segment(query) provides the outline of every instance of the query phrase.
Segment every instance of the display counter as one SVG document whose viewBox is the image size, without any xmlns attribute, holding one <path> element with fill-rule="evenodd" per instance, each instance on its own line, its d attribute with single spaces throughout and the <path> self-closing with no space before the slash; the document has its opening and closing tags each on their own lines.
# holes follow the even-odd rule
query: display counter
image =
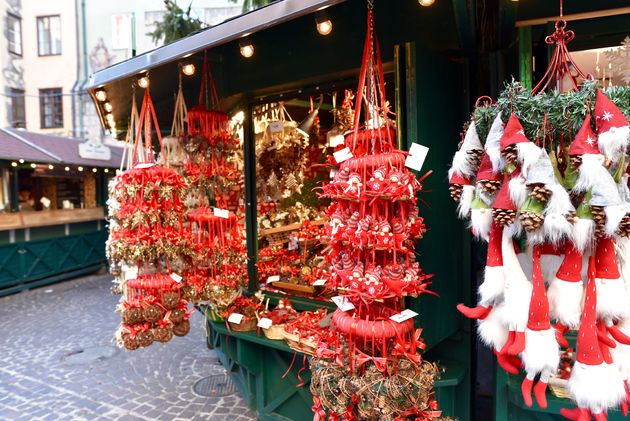
<svg viewBox="0 0 630 421">
<path fill-rule="evenodd" d="M 99 208 L 81 209 L 66 209 L 42 211 L 25 211 L 0 214 L 0 231 L 5 230 L 25 229 L 25 228 L 49 226 L 54 225 L 76 223 L 90 221 L 103 220 L 105 217 L 103 208 Z"/>
</svg>

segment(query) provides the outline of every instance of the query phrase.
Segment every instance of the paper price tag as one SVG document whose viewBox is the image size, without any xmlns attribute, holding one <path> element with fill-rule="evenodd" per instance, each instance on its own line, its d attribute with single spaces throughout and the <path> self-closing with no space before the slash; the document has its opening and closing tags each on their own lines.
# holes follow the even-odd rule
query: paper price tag
<svg viewBox="0 0 630 421">
<path fill-rule="evenodd" d="M 138 271 L 137 267 L 133 267 L 125 271 L 124 272 L 124 280 L 127 281 L 131 279 L 136 279 L 138 275 Z"/>
<path fill-rule="evenodd" d="M 341 163 L 353 157 L 352 153 L 348 147 L 347 147 L 333 153 L 334 158 L 337 163 Z"/>
<path fill-rule="evenodd" d="M 331 299 L 337 306 L 341 311 L 347 311 L 351 310 L 355 308 L 353 304 L 349 302 L 347 297 L 343 296 L 336 296 L 331 298 Z"/>
<path fill-rule="evenodd" d="M 413 311 L 414 310 L 406 309 L 401 312 L 401 313 L 391 316 L 390 319 L 398 323 L 400 323 L 404 321 L 412 318 L 418 315 L 419 314 Z"/>
<path fill-rule="evenodd" d="M 410 155 L 407 156 L 405 162 L 405 166 L 414 170 L 420 171 L 422 167 L 428 153 L 429 148 L 416 143 L 412 143 L 409 151 Z"/>
<path fill-rule="evenodd" d="M 171 273 L 170 276 L 171 279 L 176 282 L 179 283 L 181 282 L 183 278 L 179 275 L 175 273 Z"/>
<path fill-rule="evenodd" d="M 328 146 L 333 148 L 340 145 L 343 145 L 345 141 L 345 137 L 341 134 L 337 134 L 331 133 L 329 132 L 327 136 L 328 140 Z"/>
<path fill-rule="evenodd" d="M 229 211 L 226 209 L 214 208 L 213 211 L 215 216 L 218 217 L 226 219 L 230 218 L 229 217 Z"/>
<path fill-rule="evenodd" d="M 271 283 L 276 282 L 280 280 L 280 276 L 278 275 L 274 275 L 269 277 L 268 276 L 267 283 Z"/>
<path fill-rule="evenodd" d="M 271 327 L 272 325 L 272 320 L 268 318 L 262 317 L 264 318 L 259 319 L 257 326 L 260 328 L 265 329 L 267 329 Z"/>
<path fill-rule="evenodd" d="M 269 122 L 268 128 L 271 133 L 275 133 L 282 132 L 283 130 L 283 122 L 281 121 L 274 121 L 270 123 Z"/>
<path fill-rule="evenodd" d="M 326 281 L 326 279 L 319 279 L 315 281 L 314 281 L 312 285 L 315 286 L 321 286 L 325 285 Z"/>
<path fill-rule="evenodd" d="M 228 322 L 240 325 L 242 321 L 244 316 L 242 314 L 238 313 L 233 313 L 229 315 Z"/>
</svg>

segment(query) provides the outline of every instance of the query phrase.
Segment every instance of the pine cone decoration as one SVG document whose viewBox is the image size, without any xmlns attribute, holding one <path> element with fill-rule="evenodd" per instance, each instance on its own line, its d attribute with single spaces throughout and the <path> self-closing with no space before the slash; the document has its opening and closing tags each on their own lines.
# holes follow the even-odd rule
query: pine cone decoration
<svg viewBox="0 0 630 421">
<path fill-rule="evenodd" d="M 185 312 L 184 310 L 178 309 L 173 309 L 170 316 L 170 321 L 174 324 L 178 324 L 182 322 L 184 320 Z"/>
<path fill-rule="evenodd" d="M 616 232 L 616 234 L 620 236 L 621 237 L 630 237 L 630 214 L 626 214 L 623 218 Z"/>
<path fill-rule="evenodd" d="M 179 303 L 179 295 L 175 292 L 168 292 L 163 295 L 162 300 L 163 304 L 166 309 L 172 309 L 176 307 Z"/>
<path fill-rule="evenodd" d="M 531 212 L 521 212 L 519 215 L 519 219 L 525 231 L 530 232 L 534 231 L 538 229 L 542 226 L 544 221 L 544 217 L 542 214 Z"/>
<path fill-rule="evenodd" d="M 577 170 L 580 166 L 582 162 L 582 157 L 579 155 L 572 155 L 571 157 L 570 155 L 569 161 L 570 165 L 572 168 Z"/>
<path fill-rule="evenodd" d="M 122 313 L 122 320 L 124 324 L 130 325 L 143 322 L 144 321 L 143 312 L 141 308 L 137 307 L 132 307 L 125 309 Z"/>
<path fill-rule="evenodd" d="M 596 225 L 601 225 L 602 227 L 605 225 L 606 221 L 606 216 L 605 214 L 604 207 L 600 206 L 594 206 L 592 205 L 590 206 L 594 221 L 595 221 Z"/>
<path fill-rule="evenodd" d="M 501 181 L 497 180 L 479 180 L 478 182 L 478 186 L 486 193 L 490 195 L 494 194 L 499 189 L 501 185 Z"/>
<path fill-rule="evenodd" d="M 154 340 L 163 343 L 165 343 L 171 340 L 173 336 L 173 332 L 171 327 L 169 326 L 167 327 L 157 327 L 152 329 L 152 333 Z"/>
<path fill-rule="evenodd" d="M 190 324 L 188 320 L 183 320 L 181 323 L 174 325 L 172 330 L 174 335 L 181 337 L 186 335 L 189 332 L 190 328 Z"/>
<path fill-rule="evenodd" d="M 541 202 L 545 202 L 551 197 L 551 191 L 546 188 L 543 184 L 535 183 L 537 184 L 532 184 L 528 185 L 528 196 L 540 200 Z"/>
<path fill-rule="evenodd" d="M 575 224 L 578 220 L 577 214 L 575 211 L 571 211 L 565 215 L 566 220 L 572 224 Z"/>
<path fill-rule="evenodd" d="M 506 161 L 507 164 L 516 164 L 517 162 L 517 151 L 516 146 L 515 144 L 505 147 L 501 153 L 502 155 Z"/>
<path fill-rule="evenodd" d="M 163 311 L 160 306 L 156 304 L 152 304 L 143 309 L 143 316 L 146 321 L 150 322 L 154 322 L 162 318 L 164 314 Z"/>
<path fill-rule="evenodd" d="M 139 344 L 136 338 L 127 333 L 123 333 L 122 338 L 123 344 L 126 349 L 130 350 L 134 350 L 138 349 L 140 345 Z"/>
<path fill-rule="evenodd" d="M 472 149 L 467 151 L 468 159 L 474 168 L 478 168 L 480 165 L 484 150 L 474 149 Z"/>
<path fill-rule="evenodd" d="M 493 218 L 495 222 L 503 227 L 505 227 L 511 224 L 515 221 L 516 215 L 516 210 L 506 209 L 493 209 L 492 212 Z"/>
<path fill-rule="evenodd" d="M 151 330 L 145 330 L 147 331 L 138 332 L 136 336 L 136 338 L 137 342 L 140 347 L 146 347 L 150 346 L 153 342 L 154 339 Z"/>
<path fill-rule="evenodd" d="M 594 235 L 597 240 L 601 239 L 605 237 L 605 233 L 604 226 L 602 225 L 596 224 L 595 226 Z"/>
<path fill-rule="evenodd" d="M 463 187 L 461 184 L 450 184 L 449 187 L 449 191 L 451 196 L 454 201 L 459 202 L 461 198 Z"/>
</svg>

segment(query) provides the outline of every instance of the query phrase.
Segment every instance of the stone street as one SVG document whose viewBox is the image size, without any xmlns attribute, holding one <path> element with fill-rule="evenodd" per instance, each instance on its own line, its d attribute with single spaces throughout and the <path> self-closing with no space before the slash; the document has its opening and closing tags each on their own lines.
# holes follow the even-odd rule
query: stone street
<svg viewBox="0 0 630 421">
<path fill-rule="evenodd" d="M 207 350 L 202 318 L 197 312 L 191 317 L 191 332 L 186 337 L 175 337 L 167 345 L 155 344 L 148 348 L 131 352 L 119 349 L 114 345 L 112 338 L 119 322 L 119 315 L 113 311 L 119 297 L 110 293 L 111 275 L 96 275 L 52 285 L 1 298 L 0 300 L 0 420 L 217 420 L 243 421 L 256 419 L 256 414 L 248 408 L 237 393 L 221 397 L 203 397 L 194 393 L 193 386 L 196 381 L 211 375 L 227 376 L 213 351 Z"/>
</svg>

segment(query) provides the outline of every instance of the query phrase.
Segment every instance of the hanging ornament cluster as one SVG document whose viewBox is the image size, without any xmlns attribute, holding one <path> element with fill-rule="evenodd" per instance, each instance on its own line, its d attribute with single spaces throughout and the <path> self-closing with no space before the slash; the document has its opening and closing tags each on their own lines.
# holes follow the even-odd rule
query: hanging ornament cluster
<svg viewBox="0 0 630 421">
<path fill-rule="evenodd" d="M 148 346 L 155 342 L 168 342 L 174 335 L 183 336 L 189 331 L 187 300 L 180 294 L 181 278 L 172 272 L 173 268 L 181 266 L 181 257 L 189 254 L 191 240 L 182 220 L 183 206 L 181 195 L 185 180 L 174 170 L 153 164 L 152 131 L 154 126 L 161 150 L 163 145 L 152 100 L 146 90 L 139 117 L 130 168 L 115 178 L 110 205 L 115 211 L 111 217 L 108 257 L 125 269 L 120 276 L 118 289 L 123 295 L 119 307 L 123 319 L 117 335 L 118 344 L 130 350 Z M 143 144 L 143 157 L 139 158 L 139 149 Z"/>
<path fill-rule="evenodd" d="M 405 166 L 405 153 L 395 148 L 396 133 L 388 114 L 380 54 L 375 34 L 373 9 L 369 6 L 366 36 L 352 131 L 345 139 L 345 148 L 334 154 L 340 166 L 333 181 L 323 187 L 323 196 L 333 200 L 328 209 L 329 222 L 326 226 L 328 240 L 327 257 L 332 265 L 326 283 L 337 288 L 343 295 L 333 298 L 339 308 L 333 313 L 331 333 L 321 340 L 315 356 L 311 361 L 315 419 L 322 420 L 328 415 L 333 419 L 430 420 L 440 417 L 432 386 L 438 374 L 437 366 L 421 359 L 419 351 L 424 348 L 419 329 L 414 329 L 413 312 L 401 308 L 403 296 L 416 296 L 427 291 L 428 277 L 415 260 L 414 241 L 422 237 L 425 229 L 416 206 L 416 196 L 422 186 Z M 365 126 L 359 128 L 361 112 L 365 105 Z"/>
<path fill-rule="evenodd" d="M 562 410 L 562 415 L 572 420 L 605 420 L 607 410 L 617 407 L 627 411 L 629 401 L 630 309 L 630 242 L 628 225 L 630 208 L 626 152 L 629 142 L 630 88 L 611 88 L 604 93 L 574 65 L 565 45 L 575 36 L 561 19 L 556 24 L 556 31 L 545 40 L 556 47 L 549 67 L 540 83 L 530 92 L 514 82 L 509 84 L 496 103 L 478 104 L 449 171 L 449 187 L 461 218 L 469 220 L 473 235 L 489 243 L 485 271 L 476 307 L 457 306 L 464 315 L 477 320 L 478 333 L 482 341 L 493 348 L 500 366 L 513 375 L 525 370 L 521 389 L 525 405 L 547 407 L 546 391 L 551 375 L 557 372 L 562 349 L 569 346 L 564 333 L 577 329 L 576 359 L 568 380 L 568 395 L 578 404 L 576 409 Z M 570 64 L 584 81 L 580 87 L 570 71 Z M 520 251 L 514 240 L 524 240 L 525 248 Z"/>
</svg>

